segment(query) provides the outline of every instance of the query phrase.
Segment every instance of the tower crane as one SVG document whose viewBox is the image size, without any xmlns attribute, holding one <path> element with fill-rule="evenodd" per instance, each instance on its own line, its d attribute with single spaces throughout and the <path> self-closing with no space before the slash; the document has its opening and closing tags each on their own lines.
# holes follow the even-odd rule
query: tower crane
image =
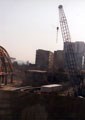
<svg viewBox="0 0 85 120">
<path fill-rule="evenodd" d="M 71 81 L 73 88 L 74 94 L 76 92 L 78 95 L 78 90 L 80 89 L 81 85 L 82 81 L 81 83 L 82 79 L 81 81 L 82 77 L 80 71 L 78 70 L 78 66 L 74 50 L 73 45 L 71 41 L 71 38 L 68 25 L 66 17 L 64 12 L 63 7 L 62 5 L 59 5 L 58 9 L 59 7 L 59 18 L 61 31 L 64 44 L 64 50 L 65 54 L 66 66 L 68 71 L 69 77 Z"/>
</svg>

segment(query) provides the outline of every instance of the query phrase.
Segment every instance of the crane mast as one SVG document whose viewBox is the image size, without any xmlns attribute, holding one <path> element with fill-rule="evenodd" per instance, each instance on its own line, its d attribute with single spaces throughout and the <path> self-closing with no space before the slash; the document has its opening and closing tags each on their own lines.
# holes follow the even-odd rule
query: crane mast
<svg viewBox="0 0 85 120">
<path fill-rule="evenodd" d="M 78 72 L 78 69 L 77 62 L 74 50 L 73 45 L 71 41 L 71 38 L 68 25 L 66 17 L 64 12 L 63 7 L 62 5 L 59 5 L 58 9 L 59 7 L 59 16 L 61 31 L 64 44 L 64 49 L 65 55 L 66 65 L 71 81 L 74 88 L 76 87 L 74 86 L 80 86 L 80 72 Z"/>
</svg>

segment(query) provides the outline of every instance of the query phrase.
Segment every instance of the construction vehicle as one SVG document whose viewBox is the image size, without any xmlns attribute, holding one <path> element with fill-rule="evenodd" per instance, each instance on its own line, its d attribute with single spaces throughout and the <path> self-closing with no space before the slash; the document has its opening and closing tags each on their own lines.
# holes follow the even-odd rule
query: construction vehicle
<svg viewBox="0 0 85 120">
<path fill-rule="evenodd" d="M 64 49 L 65 55 L 66 65 L 69 77 L 70 80 L 72 84 L 73 90 L 75 96 L 79 96 L 82 95 L 82 90 L 81 90 L 83 83 L 83 76 L 81 74 L 80 70 L 78 68 L 77 60 L 77 56 L 75 54 L 73 46 L 71 40 L 69 29 L 66 17 L 64 12 L 63 7 L 62 5 L 59 5 L 58 9 L 59 7 L 59 14 L 60 26 L 62 34 L 62 36 L 64 44 Z"/>
</svg>

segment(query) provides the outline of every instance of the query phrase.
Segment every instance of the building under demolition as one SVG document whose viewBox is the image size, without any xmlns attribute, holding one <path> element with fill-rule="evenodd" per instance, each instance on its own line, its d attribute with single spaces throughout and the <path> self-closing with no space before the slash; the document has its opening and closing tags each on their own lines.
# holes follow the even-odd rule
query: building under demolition
<svg viewBox="0 0 85 120">
<path fill-rule="evenodd" d="M 54 71 L 63 70 L 64 70 L 65 66 L 65 62 L 64 51 L 62 50 L 57 50 L 59 51 L 54 51 L 54 68 L 53 66 L 54 70 Z"/>
<path fill-rule="evenodd" d="M 35 63 L 37 67 L 41 70 L 43 70 L 52 71 L 53 69 L 53 53 L 49 51 L 38 49 L 36 52 L 36 62 Z"/>
<path fill-rule="evenodd" d="M 85 43 L 83 42 L 72 42 L 71 45 L 72 43 L 72 48 L 74 52 L 74 54 L 77 64 L 78 69 L 85 69 L 84 65 L 85 67 L 85 59 L 84 61 L 85 55 Z M 67 54 L 68 52 L 68 48 L 67 50 L 69 43 L 70 42 L 65 42 L 64 45 L 64 50 Z M 69 60 L 69 57 L 68 58 Z"/>
<path fill-rule="evenodd" d="M 68 49 L 67 49 L 69 45 L 69 42 L 65 42 L 64 45 L 64 50 L 62 50 L 54 51 L 54 55 L 52 52 L 45 50 L 40 49 L 36 50 L 36 59 L 35 63 L 36 69 L 44 70 L 49 71 L 53 71 L 55 72 L 59 70 L 63 70 L 68 69 L 66 64 L 65 55 L 64 53 L 66 52 L 68 55 Z M 85 69 L 85 43 L 83 42 L 72 42 L 71 44 L 73 49 L 75 58 L 77 62 L 77 65 L 78 69 Z M 69 57 L 67 56 L 68 61 L 69 61 Z"/>
<path fill-rule="evenodd" d="M 77 65 L 78 69 L 85 69 L 85 43 L 83 42 L 73 42 L 71 43 L 72 47 L 72 48 L 74 52 L 75 58 L 77 62 Z M 65 42 L 64 45 L 64 50 L 62 50 L 54 51 L 54 71 L 68 69 L 66 65 L 65 54 L 64 55 L 65 51 L 67 54 L 68 55 L 68 49 L 67 49 L 69 45 L 69 42 Z M 67 60 L 68 59 L 70 58 L 67 56 Z"/>
</svg>

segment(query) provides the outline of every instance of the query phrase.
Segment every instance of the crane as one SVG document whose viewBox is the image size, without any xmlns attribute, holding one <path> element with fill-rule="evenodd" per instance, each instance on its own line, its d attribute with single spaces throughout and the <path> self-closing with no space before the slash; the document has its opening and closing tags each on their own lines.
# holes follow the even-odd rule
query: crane
<svg viewBox="0 0 85 120">
<path fill-rule="evenodd" d="M 64 12 L 63 7 L 64 6 L 60 5 L 58 6 L 59 10 L 59 18 L 61 31 L 64 44 L 64 50 L 65 54 L 66 66 L 68 71 L 69 77 L 72 83 L 74 94 L 76 90 L 78 94 L 78 91 L 80 88 L 82 81 L 81 83 L 82 80 L 80 79 L 83 79 L 81 74 L 79 70 L 78 71 L 78 66 L 77 61 L 74 50 L 73 45 L 71 41 L 71 38 L 69 29 L 66 17 Z"/>
</svg>

